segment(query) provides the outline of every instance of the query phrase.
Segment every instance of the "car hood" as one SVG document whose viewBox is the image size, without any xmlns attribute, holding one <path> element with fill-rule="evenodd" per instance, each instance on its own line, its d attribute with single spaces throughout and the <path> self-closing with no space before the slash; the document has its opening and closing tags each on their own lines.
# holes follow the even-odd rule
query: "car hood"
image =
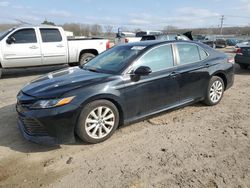
<svg viewBox="0 0 250 188">
<path fill-rule="evenodd" d="M 86 70 L 84 70 L 78 67 L 74 67 L 72 68 L 68 68 L 53 72 L 47 74 L 27 84 L 22 90 L 22 92 L 30 96 L 47 99 L 45 98 L 57 98 L 69 91 L 75 89 L 99 83 L 104 82 L 106 78 L 107 78 L 111 75 L 108 74 L 93 72 Z"/>
</svg>

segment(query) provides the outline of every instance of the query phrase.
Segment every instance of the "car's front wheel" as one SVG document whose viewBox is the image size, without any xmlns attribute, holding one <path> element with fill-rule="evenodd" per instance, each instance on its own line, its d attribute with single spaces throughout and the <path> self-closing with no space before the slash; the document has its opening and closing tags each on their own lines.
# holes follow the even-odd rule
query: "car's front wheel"
<svg viewBox="0 0 250 188">
<path fill-rule="evenodd" d="M 224 82 L 221 78 L 217 76 L 213 76 L 210 80 L 208 86 L 206 96 L 204 101 L 206 105 L 212 106 L 218 104 L 221 100 L 223 96 L 225 87 Z"/>
<path fill-rule="evenodd" d="M 114 132 L 118 126 L 119 122 L 119 113 L 116 107 L 112 102 L 105 100 L 98 100 L 90 103 L 86 105 L 83 109 L 79 118 L 76 130 L 77 135 L 84 141 L 90 143 L 94 144 L 97 143 L 104 141 L 111 137 Z"/>
</svg>

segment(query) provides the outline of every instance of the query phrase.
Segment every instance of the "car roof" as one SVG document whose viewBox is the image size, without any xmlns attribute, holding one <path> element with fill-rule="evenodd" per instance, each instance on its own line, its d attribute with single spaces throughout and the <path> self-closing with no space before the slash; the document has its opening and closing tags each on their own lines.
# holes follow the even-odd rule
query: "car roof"
<svg viewBox="0 0 250 188">
<path fill-rule="evenodd" d="M 163 44 L 176 43 L 191 43 L 200 45 L 201 44 L 200 42 L 192 41 L 176 40 L 165 41 L 153 40 L 147 40 L 149 41 L 144 41 L 129 43 L 123 45 L 130 46 L 139 46 L 152 47 Z"/>
</svg>

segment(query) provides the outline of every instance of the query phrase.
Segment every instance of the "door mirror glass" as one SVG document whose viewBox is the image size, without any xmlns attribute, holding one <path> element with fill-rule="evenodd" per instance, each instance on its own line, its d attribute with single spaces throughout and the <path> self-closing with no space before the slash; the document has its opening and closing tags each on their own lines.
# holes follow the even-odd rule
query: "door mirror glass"
<svg viewBox="0 0 250 188">
<path fill-rule="evenodd" d="M 135 75 L 141 76 L 145 76 L 149 75 L 152 71 L 150 67 L 145 66 L 141 66 L 137 68 L 134 72 Z"/>
<path fill-rule="evenodd" d="M 7 38 L 6 43 L 9 44 L 15 43 L 15 39 L 12 35 L 12 37 Z"/>
</svg>

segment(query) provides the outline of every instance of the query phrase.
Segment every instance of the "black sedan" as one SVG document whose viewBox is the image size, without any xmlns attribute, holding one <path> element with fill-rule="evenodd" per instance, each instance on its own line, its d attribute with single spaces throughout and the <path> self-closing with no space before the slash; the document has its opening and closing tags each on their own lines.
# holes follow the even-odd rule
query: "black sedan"
<svg viewBox="0 0 250 188">
<path fill-rule="evenodd" d="M 242 46 L 236 50 L 235 63 L 239 64 L 242 70 L 243 69 L 247 69 L 250 65 L 250 45 L 246 45 Z"/>
<path fill-rule="evenodd" d="M 227 56 L 201 43 L 180 41 L 147 41 L 145 42 L 131 43 L 114 47 L 96 57 L 82 67 L 74 67 L 50 73 L 33 81 L 24 87 L 19 93 L 17 97 L 17 111 L 19 116 L 18 125 L 25 138 L 31 141 L 39 143 L 62 143 L 73 142 L 76 134 L 84 141 L 90 143 L 96 143 L 101 142 L 109 138 L 120 125 L 127 124 L 167 110 L 201 101 L 210 106 L 215 105 L 221 101 L 224 91 L 233 85 L 234 77 L 234 70 L 233 65 L 228 61 Z"/>
</svg>

